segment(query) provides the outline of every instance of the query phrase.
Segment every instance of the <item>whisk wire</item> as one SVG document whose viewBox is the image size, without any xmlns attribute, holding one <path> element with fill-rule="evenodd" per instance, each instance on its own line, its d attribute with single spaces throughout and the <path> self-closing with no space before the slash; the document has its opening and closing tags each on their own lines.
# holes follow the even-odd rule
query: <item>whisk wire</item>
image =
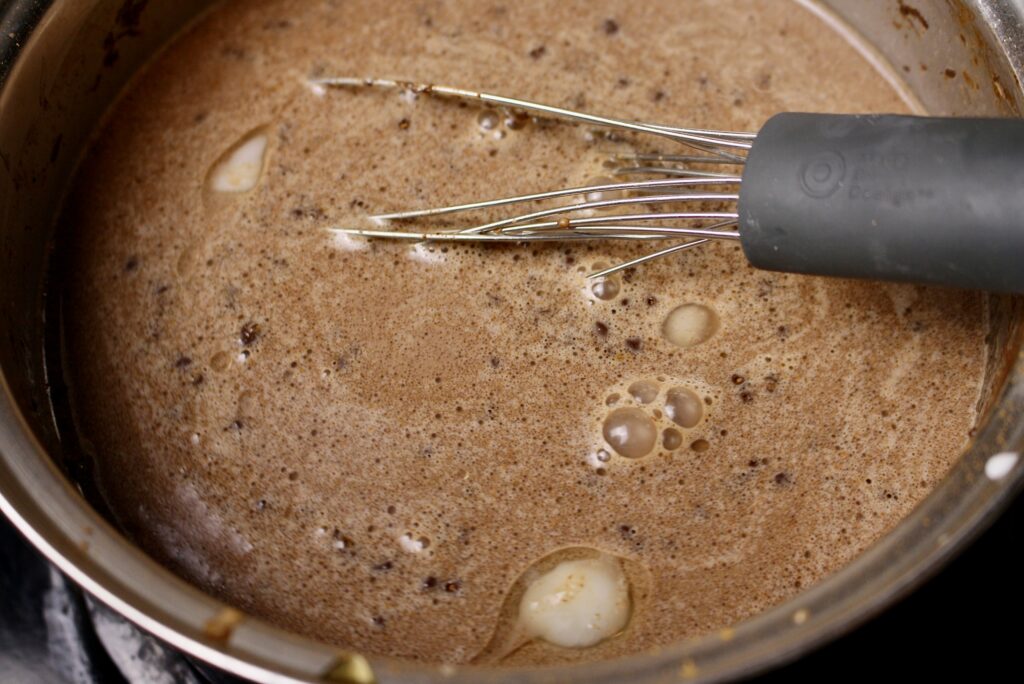
<svg viewBox="0 0 1024 684">
<path fill-rule="evenodd" d="M 676 194 L 634 197 L 606 200 L 583 202 L 535 211 L 469 228 L 462 232 L 477 234 L 490 232 L 506 227 L 540 218 L 568 213 L 592 210 L 605 210 L 637 204 L 644 204 L 716 201 L 725 202 L 738 200 L 739 194 L 711 193 L 709 194 Z M 686 218 L 730 218 L 735 220 L 739 215 L 735 212 L 692 212 Z"/>
<path fill-rule="evenodd" d="M 672 139 L 685 144 L 707 145 L 717 148 L 731 148 L 739 150 L 749 150 L 752 144 L 746 136 L 751 134 L 737 134 L 732 132 L 666 127 L 594 115 L 545 104 L 488 93 L 447 86 L 385 79 L 348 77 L 312 78 L 312 84 L 330 87 L 374 87 L 407 90 L 411 92 L 485 102 L 492 104 L 533 112 L 565 120 L 580 122 L 610 128 L 651 134 Z"/>
<path fill-rule="evenodd" d="M 504 96 L 452 87 L 387 79 L 336 77 L 312 79 L 311 83 L 323 87 L 378 87 L 480 102 L 562 120 L 672 139 L 696 151 L 690 154 L 667 154 L 644 152 L 611 155 L 611 162 L 631 162 L 610 171 L 615 176 L 657 175 L 664 178 L 604 183 L 431 208 L 377 214 L 369 218 L 377 222 L 417 219 L 555 199 L 584 196 L 585 200 L 528 212 L 467 228 L 424 231 L 405 231 L 353 228 L 329 228 L 334 234 L 422 242 L 523 242 L 573 240 L 683 240 L 669 247 L 590 274 L 589 278 L 603 277 L 669 254 L 685 251 L 713 240 L 738 240 L 738 214 L 736 210 L 662 210 L 640 213 L 607 213 L 635 206 L 656 207 L 679 204 L 735 205 L 740 196 L 735 192 L 707 192 L 716 187 L 740 186 L 742 177 L 733 173 L 692 168 L 688 165 L 742 166 L 757 134 L 644 123 L 599 116 Z M 621 193 L 627 195 L 603 200 L 602 193 Z M 683 226 L 665 224 L 674 221 L 693 222 Z"/>
<path fill-rule="evenodd" d="M 613 192 L 681 187 L 690 187 L 706 185 L 718 185 L 739 183 L 741 179 L 735 176 L 714 176 L 715 180 L 708 180 L 701 178 L 679 180 L 667 179 L 600 184 L 502 198 L 463 204 L 374 215 L 370 218 L 377 221 L 402 220 L 477 210 L 518 203 L 523 203 L 576 195 L 584 195 L 601 192 Z"/>
</svg>

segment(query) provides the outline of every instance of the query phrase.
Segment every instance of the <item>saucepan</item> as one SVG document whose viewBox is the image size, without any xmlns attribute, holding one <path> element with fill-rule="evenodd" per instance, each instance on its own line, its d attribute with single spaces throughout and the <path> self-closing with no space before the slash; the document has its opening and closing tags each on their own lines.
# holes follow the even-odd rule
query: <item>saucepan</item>
<svg viewBox="0 0 1024 684">
<path fill-rule="evenodd" d="M 48 257 L 57 208 L 91 131 L 131 75 L 181 28 L 213 3 L 202 0 L 10 0 L 0 3 L 0 427 L 0 508 L 40 552 L 96 599 L 184 653 L 226 671 L 261 682 L 579 682 L 721 680 L 755 672 L 800 655 L 878 613 L 936 571 L 993 520 L 1024 483 L 1024 355 L 1022 351 L 1024 300 L 993 295 L 988 366 L 978 420 L 969 447 L 943 481 L 907 518 L 845 568 L 784 603 L 728 630 L 631 658 L 572 667 L 488 670 L 416 663 L 363 655 L 294 635 L 237 612 L 170 573 L 131 544 L 95 507 L 75 456 L 63 448 L 61 416 L 55 414 L 51 395 L 61 384 L 48 375 L 47 317 L 54 314 L 44 306 Z M 867 57 L 892 68 L 932 114 L 1019 116 L 1024 102 L 1024 3 L 1011 0 L 804 0 L 803 4 L 845 28 Z"/>
</svg>

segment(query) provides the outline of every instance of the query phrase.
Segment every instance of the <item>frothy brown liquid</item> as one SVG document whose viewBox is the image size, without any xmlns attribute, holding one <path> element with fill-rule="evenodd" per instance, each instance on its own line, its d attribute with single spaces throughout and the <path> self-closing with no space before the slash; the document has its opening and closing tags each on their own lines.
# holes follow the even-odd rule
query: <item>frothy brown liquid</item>
<svg viewBox="0 0 1024 684">
<path fill-rule="evenodd" d="M 955 461 L 973 424 L 985 359 L 986 308 L 982 296 L 943 290 L 775 274 L 751 269 L 736 246 L 715 244 L 645 265 L 595 292 L 584 273 L 651 249 L 620 244 L 496 248 L 421 246 L 334 239 L 324 228 L 358 223 L 368 213 L 579 185 L 606 174 L 607 141 L 570 126 L 548 125 L 425 97 L 309 88 L 309 75 L 384 75 L 475 87 L 627 118 L 753 131 L 775 111 L 903 111 L 901 100 L 855 50 L 798 5 L 764 0 L 533 1 L 512 3 L 261 0 L 225 4 L 184 35 L 145 72 L 114 110 L 81 174 L 66 216 L 71 264 L 65 320 L 78 426 L 96 456 L 100 484 L 121 525 L 148 551 L 184 576 L 239 607 L 293 630 L 369 652 L 460 663 L 476 658 L 506 624 L 509 597 L 525 572 L 560 549 L 590 549 L 622 560 L 633 585 L 631 622 L 622 633 L 595 647 L 573 651 L 536 640 L 506 657 L 507 664 L 565 662 L 634 653 L 735 623 L 787 598 L 848 562 L 910 510 Z M 637 421 L 647 452 L 623 455 L 603 438 L 609 415 L 624 409 Z M 714 316 L 675 315 L 686 304 Z"/>
</svg>

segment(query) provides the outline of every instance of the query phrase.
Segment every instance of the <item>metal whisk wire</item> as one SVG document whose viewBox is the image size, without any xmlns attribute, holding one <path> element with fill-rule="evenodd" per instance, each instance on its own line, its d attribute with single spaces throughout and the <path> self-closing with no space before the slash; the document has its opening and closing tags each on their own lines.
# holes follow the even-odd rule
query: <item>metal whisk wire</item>
<svg viewBox="0 0 1024 684">
<path fill-rule="evenodd" d="M 663 178 L 606 183 L 445 206 L 379 214 L 369 217 L 376 222 L 404 221 L 556 199 L 584 196 L 584 201 L 522 213 L 506 218 L 461 229 L 426 231 L 403 231 L 330 227 L 333 232 L 354 236 L 432 242 L 520 242 L 564 240 L 686 240 L 672 246 L 589 275 L 596 278 L 717 239 L 737 240 L 738 213 L 735 209 L 741 177 L 734 172 L 697 169 L 691 165 L 741 167 L 756 135 L 752 133 L 675 127 L 610 118 L 514 98 L 451 87 L 385 79 L 339 77 L 312 79 L 311 84 L 321 87 L 357 88 L 370 87 L 405 90 L 413 93 L 481 102 L 530 113 L 536 116 L 671 139 L 694 150 L 692 154 L 637 153 L 611 155 L 612 176 L 659 176 Z M 694 211 L 677 210 L 592 216 L 595 211 L 698 204 Z M 732 210 L 705 210 L 706 204 L 722 205 Z M 692 225 L 665 225 L 665 221 L 687 221 Z M 604 193 L 625 195 L 611 199 L 602 199 Z M 710 190 L 731 187 L 733 192 L 711 192 Z M 632 165 L 614 167 L 625 161 Z"/>
</svg>

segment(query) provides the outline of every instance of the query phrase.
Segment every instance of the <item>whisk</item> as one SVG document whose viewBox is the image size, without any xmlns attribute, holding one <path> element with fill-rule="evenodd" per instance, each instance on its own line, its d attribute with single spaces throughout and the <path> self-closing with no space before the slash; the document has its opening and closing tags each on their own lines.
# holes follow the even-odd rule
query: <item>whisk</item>
<svg viewBox="0 0 1024 684">
<path fill-rule="evenodd" d="M 595 240 L 672 240 L 673 245 L 589 275 L 592 279 L 716 240 L 739 241 L 748 261 L 757 268 L 795 273 L 937 284 L 990 291 L 1024 293 L 1024 120 L 877 115 L 777 114 L 756 133 L 686 128 L 611 118 L 489 93 L 403 81 L 344 77 L 314 79 L 318 87 L 403 89 L 413 93 L 474 101 L 533 115 L 672 141 L 684 148 L 673 153 L 638 153 L 613 156 L 614 173 L 622 181 L 372 216 L 378 222 L 407 221 L 550 200 L 570 200 L 568 204 L 511 215 L 507 218 L 459 229 L 417 231 L 335 228 L 329 230 L 355 236 L 416 241 L 521 242 Z M 623 213 L 593 215 L 610 210 Z"/>
</svg>

